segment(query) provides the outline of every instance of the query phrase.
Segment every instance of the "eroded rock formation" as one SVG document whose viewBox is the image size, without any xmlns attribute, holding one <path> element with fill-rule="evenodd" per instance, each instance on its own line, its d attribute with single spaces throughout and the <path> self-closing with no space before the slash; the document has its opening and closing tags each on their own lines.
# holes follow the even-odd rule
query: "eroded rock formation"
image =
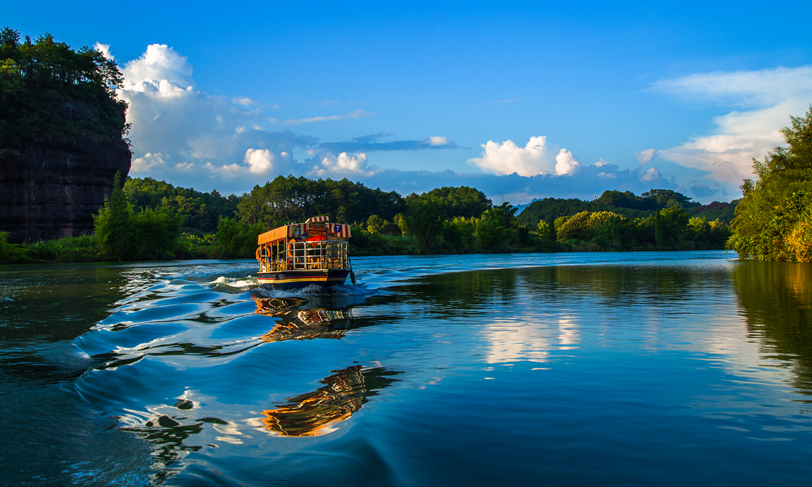
<svg viewBox="0 0 812 487">
<path fill-rule="evenodd" d="M 0 231 L 9 232 L 9 242 L 32 242 L 91 233 L 93 229 L 93 216 L 111 192 L 114 175 L 118 171 L 124 176 L 128 173 L 131 163 L 131 154 L 127 146 L 121 139 L 100 142 L 84 135 L 78 135 L 71 140 L 23 141 L 16 146 L 0 150 Z"/>
</svg>

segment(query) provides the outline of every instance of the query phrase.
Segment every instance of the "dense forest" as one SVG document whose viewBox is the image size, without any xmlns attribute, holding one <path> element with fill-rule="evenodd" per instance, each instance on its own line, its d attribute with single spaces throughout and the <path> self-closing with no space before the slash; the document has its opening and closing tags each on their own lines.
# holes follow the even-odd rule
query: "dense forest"
<svg viewBox="0 0 812 487">
<path fill-rule="evenodd" d="M 70 139 L 80 133 L 99 139 L 121 138 L 128 130 L 125 118 L 126 103 L 115 98 L 113 93 L 123 80 L 122 75 L 114 61 L 106 59 L 101 52 L 85 47 L 75 51 L 66 44 L 54 40 L 53 36 L 47 33 L 33 41 L 27 36 L 23 42 L 18 31 L 5 27 L 0 32 L 0 150 L 12 148 L 22 140 L 52 139 Z"/>
<path fill-rule="evenodd" d="M 305 221 L 309 216 L 328 215 L 332 221 L 352 223 L 354 255 L 563 251 L 568 250 L 613 250 L 721 249 L 730 232 L 726 223 L 735 204 L 716 202 L 705 207 L 674 191 L 654 189 L 639 196 L 610 190 L 594 201 L 548 198 L 531 203 L 521 214 L 511 204 L 494 205 L 483 192 L 471 187 L 443 187 L 421 194 L 399 195 L 347 180 L 313 180 L 302 177 L 279 177 L 242 195 L 223 196 L 216 191 L 206 193 L 149 178 L 117 179 L 112 195 L 96 217 L 96 231 L 93 235 L 14 247 L 0 238 L 0 261 L 75 260 L 135 260 L 189 258 L 247 258 L 253 255 L 258 234 L 285 223 Z"/>
<path fill-rule="evenodd" d="M 737 251 L 740 257 L 771 261 L 812 262 L 812 105 L 805 117 L 791 117 L 791 126 L 783 128 L 782 133 L 788 147 L 777 147 L 765 157 L 763 162 L 754 159 L 755 180 L 746 179 L 742 186 L 743 197 L 736 210 L 736 215 L 732 223 L 733 234 L 728 243 L 730 248 Z"/>
<path fill-rule="evenodd" d="M 593 212 L 610 211 L 630 220 L 649 217 L 656 211 L 671 207 L 678 206 L 687 211 L 693 217 L 699 217 L 709 221 L 719 220 L 722 224 L 729 225 L 734 216 L 735 208 L 739 200 L 728 203 L 715 201 L 707 205 L 702 205 L 679 193 L 671 190 L 659 190 L 655 189 L 637 196 L 628 191 L 624 192 L 611 190 L 605 192 L 595 200 L 591 200 L 547 198 L 535 201 L 526 207 L 518 217 L 520 222 L 527 225 L 534 226 L 541 220 L 547 221 L 585 211 Z"/>
</svg>

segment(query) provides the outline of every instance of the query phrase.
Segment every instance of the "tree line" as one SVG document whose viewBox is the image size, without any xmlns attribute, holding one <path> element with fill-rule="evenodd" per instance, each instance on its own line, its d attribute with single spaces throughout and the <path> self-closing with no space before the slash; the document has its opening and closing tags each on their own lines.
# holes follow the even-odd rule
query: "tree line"
<svg viewBox="0 0 812 487">
<path fill-rule="evenodd" d="M 352 224 L 352 251 L 355 255 L 523 252 L 581 250 L 653 250 L 722 248 L 730 230 L 720 219 L 709 221 L 696 209 L 727 210 L 731 204 L 715 203 L 704 207 L 677 192 L 655 189 L 641 195 L 608 191 L 595 201 L 547 198 L 533 203 L 519 213 L 518 208 L 505 202 L 496 206 L 483 192 L 471 187 L 441 187 L 422 194 L 413 193 L 405 197 L 347 180 L 314 180 L 302 177 L 280 176 L 242 195 L 221 196 L 216 190 L 206 193 L 149 178 L 117 178 L 110 198 L 96 216 L 94 235 L 14 247 L 0 238 L 0 261 L 73 260 L 138 260 L 208 258 L 250 258 L 254 254 L 258 234 L 287 223 L 304 221 L 310 216 L 327 215 L 334 221 Z"/>
</svg>

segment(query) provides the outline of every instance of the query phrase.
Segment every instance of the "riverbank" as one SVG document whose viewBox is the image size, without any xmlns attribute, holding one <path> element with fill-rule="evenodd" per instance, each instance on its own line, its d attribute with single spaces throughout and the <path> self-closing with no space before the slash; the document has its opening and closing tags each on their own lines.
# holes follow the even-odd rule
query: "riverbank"
<svg viewBox="0 0 812 487">
<path fill-rule="evenodd" d="M 7 242 L 5 233 L 0 231 L 0 264 L 31 264 L 136 261 L 164 261 L 231 258 L 246 259 L 254 256 L 243 249 L 226 249 L 218 242 L 217 235 L 212 234 L 201 236 L 182 234 L 176 239 L 170 252 L 159 258 L 139 254 L 130 259 L 118 259 L 107 256 L 103 253 L 95 235 L 72 237 L 26 244 L 12 244 Z M 532 245 L 492 251 L 481 249 L 460 252 L 443 241 L 429 254 L 420 251 L 414 240 L 406 236 L 393 236 L 369 234 L 356 227 L 354 231 L 359 236 L 350 248 L 352 257 L 383 256 L 488 254 L 627 251 L 658 251 L 725 250 L 721 248 L 703 248 L 694 242 L 684 242 L 679 245 L 658 249 L 652 245 L 633 246 L 625 249 L 605 248 L 593 241 L 570 240 L 565 242 L 536 240 Z"/>
<path fill-rule="evenodd" d="M 117 259 L 104 255 L 95 235 L 89 235 L 44 241 L 28 244 L 12 244 L 7 242 L 7 234 L 0 232 L 0 264 L 57 263 L 110 262 L 122 260 L 158 261 L 177 260 L 210 259 L 223 258 L 223 254 L 214 242 L 214 237 L 206 238 L 184 235 L 178 236 L 171 252 L 161 256 L 165 258 L 150 258 L 141 254 L 131 259 Z"/>
</svg>

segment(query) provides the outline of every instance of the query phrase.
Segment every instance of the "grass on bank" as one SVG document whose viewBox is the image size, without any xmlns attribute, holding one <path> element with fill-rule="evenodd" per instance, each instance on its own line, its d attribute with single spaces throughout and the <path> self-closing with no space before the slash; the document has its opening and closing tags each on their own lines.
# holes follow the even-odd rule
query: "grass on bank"
<svg viewBox="0 0 812 487">
<path fill-rule="evenodd" d="M 42 240 L 35 243 L 25 244 L 12 244 L 7 241 L 8 232 L 0 232 L 0 264 L 56 263 L 95 262 L 120 260 L 103 254 L 95 234 L 46 241 Z M 215 243 L 216 236 L 212 234 L 202 236 L 181 234 L 173 242 L 172 247 L 169 251 L 156 254 L 136 253 L 122 260 L 165 260 L 214 259 L 226 257 Z"/>
</svg>

